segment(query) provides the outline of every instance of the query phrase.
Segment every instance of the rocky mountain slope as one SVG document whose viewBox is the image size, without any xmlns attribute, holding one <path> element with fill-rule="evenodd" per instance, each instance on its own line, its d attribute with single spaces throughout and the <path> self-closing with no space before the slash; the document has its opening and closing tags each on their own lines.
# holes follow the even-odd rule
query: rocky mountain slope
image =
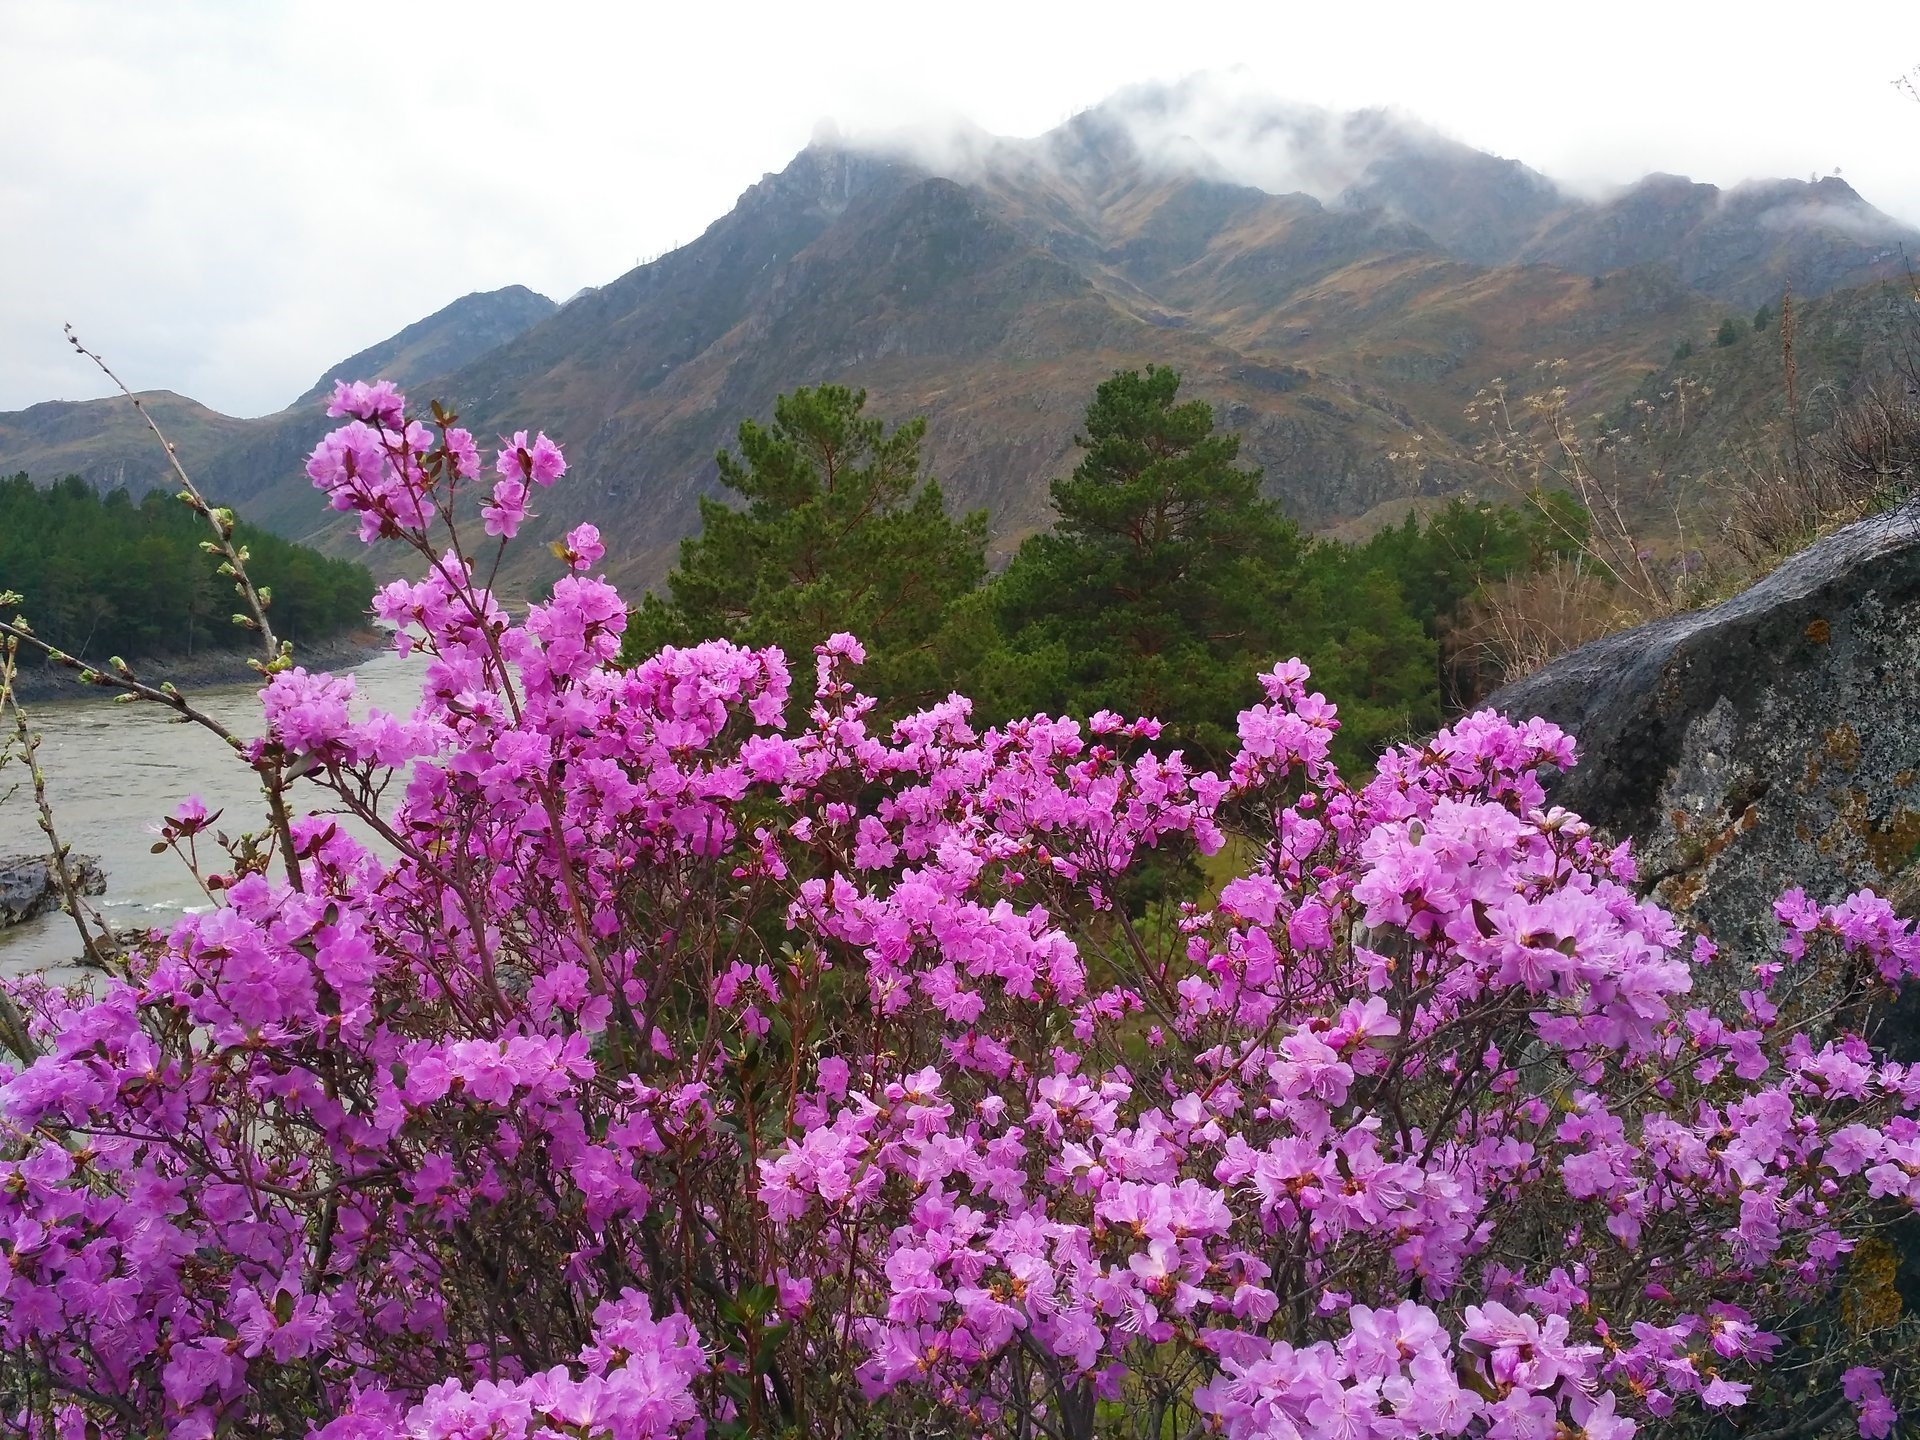
<svg viewBox="0 0 1920 1440">
<path fill-rule="evenodd" d="M 377 374 L 407 385 L 428 382 L 519 336 L 558 307 L 552 301 L 519 285 L 496 291 L 468 295 L 335 366 L 281 413 L 255 419 L 236 419 L 169 392 L 151 392 L 141 397 L 195 479 L 223 503 L 252 506 L 261 492 L 294 476 L 324 423 L 323 408 L 334 379 Z M 40 481 L 78 473 L 102 488 L 125 487 L 137 493 L 174 484 L 167 460 L 138 414 L 121 399 L 48 403 L 0 415 L 0 474 L 28 473 Z M 283 505 L 267 523 L 296 539 L 326 529 L 328 516 L 308 496 L 300 504 Z"/>
<path fill-rule="evenodd" d="M 407 386 L 426 381 L 460 367 L 519 336 L 559 309 L 555 301 L 517 284 L 490 292 L 469 295 L 332 367 L 295 401 L 293 408 L 330 396 L 335 379 L 380 375 Z"/>
<path fill-rule="evenodd" d="M 1462 408 L 1485 381 L 1563 355 L 1580 411 L 1617 406 L 1687 338 L 1703 344 L 1724 312 L 1792 284 L 1801 296 L 1874 279 L 1896 262 L 1904 232 L 1837 181 L 1754 184 L 1725 193 L 1656 176 L 1604 203 L 1572 199 L 1539 174 L 1378 112 L 1337 118 L 1291 106 L 1239 114 L 1243 136 L 1188 135 L 1179 87 L 1130 92 L 1032 142 L 963 136 L 938 159 L 823 140 L 753 187 L 696 241 L 557 308 L 522 290 L 469 298 L 329 372 L 381 373 L 452 403 L 479 434 L 537 423 L 566 443 L 577 479 L 553 519 L 593 518 L 607 534 L 618 577 L 643 584 L 663 574 L 714 475 L 711 457 L 745 415 L 765 415 L 778 391 L 830 380 L 867 387 L 877 414 L 929 417 L 929 459 L 957 506 L 987 505 L 1002 549 L 1047 520 L 1046 481 L 1069 465 L 1077 419 L 1095 384 L 1114 369 L 1154 361 L 1175 365 L 1239 434 L 1274 494 L 1308 525 L 1326 525 L 1473 482 L 1476 472 Z M 316 389 L 278 417 L 238 423 L 177 401 L 180 453 L 210 491 L 291 536 L 327 539 L 330 523 L 299 471 L 322 426 Z M 81 406 L 0 416 L 0 468 L 139 483 L 144 475 L 121 411 Z M 1263 186 L 1245 183 L 1266 145 L 1292 168 Z"/>
<path fill-rule="evenodd" d="M 0 474 L 25 473 L 46 482 L 70 474 L 80 474 L 100 488 L 124 487 L 138 494 L 169 482 L 167 459 L 134 409 L 123 402 L 97 400 L 81 402 L 49 401 L 16 412 L 0 413 Z M 155 419 L 186 459 L 197 464 L 245 443 L 258 430 L 259 422 L 227 417 L 186 397 L 163 391 L 142 396 Z"/>
<path fill-rule="evenodd" d="M 1781 180 L 1756 181 L 1726 190 L 1671 175 L 1654 175 L 1601 204 L 1575 204 L 1554 215 L 1514 254 L 1514 259 L 1596 274 L 1631 265 L 1669 265 L 1683 284 L 1743 309 L 1777 299 L 1789 282 L 1800 295 L 1812 296 L 1874 278 L 1893 278 L 1904 273 L 1915 235 L 1872 208 L 1837 175 L 1813 181 Z"/>
</svg>

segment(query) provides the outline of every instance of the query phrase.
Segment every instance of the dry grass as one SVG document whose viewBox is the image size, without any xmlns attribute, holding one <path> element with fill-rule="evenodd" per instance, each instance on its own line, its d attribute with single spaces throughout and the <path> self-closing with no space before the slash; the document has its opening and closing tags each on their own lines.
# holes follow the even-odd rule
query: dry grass
<svg viewBox="0 0 1920 1440">
<path fill-rule="evenodd" d="M 1584 431 L 1569 417 L 1561 362 L 1543 362 L 1530 392 L 1519 395 L 1499 380 L 1481 392 L 1467 412 L 1485 436 L 1476 457 L 1515 498 L 1555 524 L 1572 557 L 1540 573 L 1490 587 L 1460 639 L 1482 669 L 1504 682 L 1524 676 L 1583 643 L 1620 629 L 1723 599 L 1744 588 L 1819 536 L 1920 494 L 1920 310 L 1910 342 L 1892 369 L 1831 403 L 1819 428 L 1810 435 L 1795 381 L 1791 308 L 1782 317 L 1781 342 L 1787 380 L 1781 417 L 1768 431 L 1706 476 L 1677 473 L 1673 461 L 1713 391 L 1681 377 L 1655 399 L 1636 401 L 1624 427 L 1599 417 Z M 1569 525 L 1547 502 L 1556 490 L 1577 498 L 1590 520 L 1585 530 Z"/>
<path fill-rule="evenodd" d="M 1456 636 L 1462 649 L 1472 655 L 1481 672 L 1493 678 L 1496 686 L 1534 672 L 1552 660 L 1588 642 L 1648 618 L 1620 607 L 1618 590 L 1580 555 L 1531 574 L 1517 576 L 1490 586 L 1473 608 Z"/>
<path fill-rule="evenodd" d="M 1828 424 L 1809 440 L 1803 438 L 1804 413 L 1797 387 L 1796 325 L 1791 293 L 1783 301 L 1780 330 L 1786 409 L 1763 451 L 1746 456 L 1723 477 L 1719 488 L 1726 502 L 1723 540 L 1751 573 L 1762 572 L 1828 530 L 1897 504 L 1914 494 L 1920 475 L 1920 290 L 1914 290 L 1904 341 L 1896 346 L 1892 372 L 1870 380 L 1854 397 L 1838 404 Z"/>
<path fill-rule="evenodd" d="M 1569 556 L 1536 573 L 1489 587 L 1462 635 L 1482 670 L 1503 683 L 1530 673 L 1560 655 L 1602 635 L 1681 610 L 1695 602 L 1710 567 L 1695 538 L 1699 525 L 1689 498 L 1697 488 L 1689 478 L 1675 473 L 1672 461 L 1711 390 L 1683 376 L 1655 400 L 1635 400 L 1623 425 L 1599 416 L 1584 430 L 1569 413 L 1564 361 L 1547 361 L 1536 367 L 1533 388 L 1521 394 L 1501 380 L 1482 390 L 1466 413 L 1484 435 L 1475 457 L 1518 504 L 1535 510 L 1555 533 Z M 1557 494 L 1572 495 L 1584 513 L 1584 524 L 1552 501 Z"/>
<path fill-rule="evenodd" d="M 1778 445 L 1758 463 L 1748 457 L 1737 476 L 1722 487 L 1727 506 L 1724 533 L 1726 546 L 1754 571 L 1764 570 L 1826 531 L 1898 504 L 1920 489 L 1920 405 L 1899 381 L 1872 384 L 1861 398 L 1842 408 L 1831 427 L 1793 453 L 1791 445 Z"/>
<path fill-rule="evenodd" d="M 1534 507 L 1584 560 L 1585 569 L 1623 593 L 1625 609 L 1646 618 L 1684 605 L 1690 532 L 1686 477 L 1674 475 L 1671 465 L 1692 420 L 1712 392 L 1683 376 L 1656 400 L 1638 399 L 1630 406 L 1630 423 L 1616 426 L 1600 415 L 1585 433 L 1569 413 L 1564 361 L 1540 361 L 1532 390 L 1516 396 L 1500 379 L 1481 392 L 1466 412 L 1485 434 L 1475 457 L 1521 504 Z M 1575 530 L 1549 499 L 1556 491 L 1573 495 L 1587 515 L 1586 527 Z"/>
</svg>

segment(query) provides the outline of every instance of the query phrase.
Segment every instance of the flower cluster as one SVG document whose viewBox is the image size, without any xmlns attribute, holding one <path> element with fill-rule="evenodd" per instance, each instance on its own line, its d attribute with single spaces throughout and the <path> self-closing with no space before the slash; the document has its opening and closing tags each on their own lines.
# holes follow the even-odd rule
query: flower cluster
<svg viewBox="0 0 1920 1440">
<path fill-rule="evenodd" d="M 1920 1206 L 1920 1070 L 1880 1056 L 1860 1033 L 1877 1000 L 1920 971 L 1920 943 L 1881 899 L 1782 899 L 1783 951 L 1712 1006 L 1693 987 L 1711 948 L 1633 892 L 1633 858 L 1547 802 L 1541 775 L 1576 758 L 1558 728 L 1476 714 L 1348 785 L 1327 758 L 1337 716 L 1296 661 L 1273 668 L 1224 777 L 1156 748 L 1158 726 L 1107 714 L 979 727 L 958 695 L 882 730 L 857 688 L 858 642 L 835 636 L 798 696 L 784 655 L 715 642 L 613 667 L 626 617 L 590 525 L 555 547 L 568 572 L 516 621 L 487 590 L 460 528 L 464 501 L 503 540 L 566 462 L 545 435 L 505 440 L 484 496 L 476 444 L 445 415 L 413 421 L 390 385 L 342 385 L 309 471 L 335 505 L 420 553 L 423 578 L 388 584 L 375 607 L 422 662 L 418 708 L 354 718 L 352 681 L 285 668 L 270 679 L 252 761 L 308 786 L 316 802 L 269 841 L 235 842 L 207 883 L 218 904 L 154 940 L 98 994 L 10 983 L 40 1053 L 0 1082 L 0 1395 L 17 1432 L 419 1438 L 892 1432 L 920 1422 L 963 1433 L 1628 1439 L 1644 1424 L 1751 1407 L 1787 1345 L 1807 1396 L 1852 1407 L 1861 1435 L 1890 1433 L 1889 1340 L 1809 1346 L 1862 1238 Z M 1128 883 L 1155 852 L 1236 859 L 1206 900 L 1141 907 Z M 164 833 L 197 866 L 208 816 L 186 805 Z"/>
</svg>

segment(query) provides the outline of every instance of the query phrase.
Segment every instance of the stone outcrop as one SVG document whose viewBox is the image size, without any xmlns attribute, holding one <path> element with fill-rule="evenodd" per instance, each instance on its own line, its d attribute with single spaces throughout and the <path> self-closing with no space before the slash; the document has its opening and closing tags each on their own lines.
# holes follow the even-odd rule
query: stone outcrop
<svg viewBox="0 0 1920 1440">
<path fill-rule="evenodd" d="M 0 855 L 0 929 L 58 909 L 61 905 L 60 885 L 49 858 L 44 855 Z M 83 895 L 98 895 L 105 891 L 105 874 L 98 857 L 70 853 L 67 863 L 73 879 Z"/>
<path fill-rule="evenodd" d="M 1667 907 L 1710 930 L 1726 951 L 1750 960 L 1773 950 L 1779 935 L 1771 902 L 1794 884 L 1825 903 L 1867 886 L 1890 896 L 1911 916 L 1920 904 L 1920 662 L 1920 506 L 1910 505 L 1827 536 L 1734 599 L 1711 609 L 1662 620 L 1587 645 L 1490 697 L 1490 705 L 1515 719 L 1541 714 L 1577 735 L 1581 763 L 1554 783 L 1552 797 L 1611 835 L 1634 839 L 1643 883 Z"/>
</svg>

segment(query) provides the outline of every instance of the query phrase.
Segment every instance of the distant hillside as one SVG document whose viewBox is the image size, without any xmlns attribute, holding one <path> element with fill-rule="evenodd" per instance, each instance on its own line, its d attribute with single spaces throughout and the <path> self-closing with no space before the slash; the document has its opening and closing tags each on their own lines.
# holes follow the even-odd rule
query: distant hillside
<svg viewBox="0 0 1920 1440">
<path fill-rule="evenodd" d="M 1795 305 L 1795 354 L 1803 436 L 1816 433 L 1830 423 L 1837 411 L 1875 385 L 1896 396 L 1920 369 L 1920 302 L 1910 281 L 1859 286 Z M 1689 425 L 1684 445 L 1673 458 L 1677 468 L 1698 473 L 1725 464 L 1739 447 L 1783 427 L 1787 413 L 1785 368 L 1777 307 L 1764 330 L 1754 331 L 1749 315 L 1735 319 L 1737 337 L 1731 345 L 1713 344 L 1711 328 L 1696 339 L 1692 354 L 1675 358 L 1644 382 L 1638 394 L 1651 400 L 1671 391 L 1683 375 L 1710 390 Z"/>
<path fill-rule="evenodd" d="M 490 292 L 471 294 L 410 325 L 393 336 L 334 365 L 293 404 L 296 409 L 305 401 L 330 398 L 334 380 L 380 376 L 407 387 L 455 370 L 520 335 L 559 308 L 554 301 L 519 284 Z"/>
<path fill-rule="evenodd" d="M 167 458 L 136 411 L 123 401 L 100 400 L 81 402 L 51 401 L 0 416 L 0 474 L 25 473 L 50 480 L 70 474 L 80 474 L 103 491 L 123 487 L 136 495 L 170 483 L 171 473 Z M 256 431 L 257 423 L 224 416 L 186 397 L 164 392 L 149 392 L 143 397 L 154 417 L 182 455 L 201 462 L 243 442 Z"/>
<path fill-rule="evenodd" d="M 304 456 L 324 424 L 323 407 L 335 378 L 380 375 L 410 386 L 460 367 L 520 334 L 556 309 L 555 303 L 519 285 L 500 290 L 469 295 L 335 366 L 302 396 L 276 415 L 247 420 L 231 418 L 171 392 L 148 392 L 141 397 L 196 479 L 227 504 L 246 500 L 284 477 L 297 452 Z M 102 491 L 123 487 L 137 495 L 155 487 L 173 488 L 168 463 L 150 431 L 130 405 L 118 398 L 83 402 L 51 402 L 0 415 L 0 474 L 24 472 L 43 480 L 77 473 Z M 310 505 L 285 531 L 295 536 L 323 525 L 325 517 Z"/>
<path fill-rule="evenodd" d="M 927 456 L 956 506 L 988 506 L 1001 552 L 1048 519 L 1045 482 L 1071 465 L 1074 432 L 1093 385 L 1115 369 L 1155 361 L 1178 366 L 1265 470 L 1268 489 L 1305 523 L 1326 528 L 1471 483 L 1477 475 L 1463 407 L 1488 380 L 1564 356 L 1575 408 L 1584 414 L 1619 406 L 1686 341 L 1703 346 L 1724 314 L 1746 315 L 1789 283 L 1804 298 L 1893 274 L 1913 237 L 1838 181 L 1754 183 L 1725 192 L 1657 175 L 1602 203 L 1576 199 L 1516 161 L 1486 155 L 1383 111 L 1341 116 L 1296 106 L 1249 107 L 1206 130 L 1181 86 L 1129 91 L 1033 141 L 959 135 L 938 161 L 823 140 L 751 188 L 694 242 L 557 307 L 518 288 L 466 299 L 328 372 L 385 376 L 453 404 L 478 434 L 539 424 L 567 446 L 575 478 L 543 524 L 589 517 L 610 537 L 609 566 L 628 583 L 658 580 L 716 480 L 712 457 L 744 416 L 766 415 L 777 392 L 829 380 L 868 388 L 875 414 L 929 417 Z M 208 489 L 285 534 L 337 546 L 340 530 L 301 475 L 301 461 L 323 428 L 317 387 L 286 413 L 253 423 L 182 412 L 181 453 Z M 84 464 L 47 466 L 52 440 L 38 408 L 0 419 L 0 470 L 136 468 L 119 419 L 62 417 L 86 436 Z M 531 545 L 518 582 L 537 580 L 545 562 Z M 1389 457 L 1420 454 L 1417 475 Z"/>
</svg>

